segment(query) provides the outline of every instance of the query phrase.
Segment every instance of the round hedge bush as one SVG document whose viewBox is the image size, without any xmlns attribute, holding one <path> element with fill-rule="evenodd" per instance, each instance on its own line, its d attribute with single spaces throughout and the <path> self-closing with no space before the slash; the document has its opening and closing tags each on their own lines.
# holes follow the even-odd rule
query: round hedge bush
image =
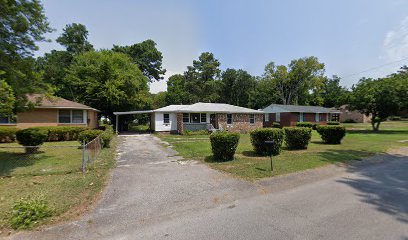
<svg viewBox="0 0 408 240">
<path fill-rule="evenodd" d="M 29 129 L 18 130 L 16 133 L 16 138 L 20 145 L 27 146 L 38 146 L 44 143 L 46 140 L 48 136 L 48 132 L 46 130 L 34 128 L 27 128 Z M 38 151 L 38 147 L 26 147 L 25 149 L 27 153 L 32 153 Z"/>
<path fill-rule="evenodd" d="M 267 150 L 265 145 L 265 141 L 274 141 L 275 143 L 273 151 L 273 155 L 277 155 L 280 153 L 282 145 L 284 138 L 284 132 L 282 129 L 274 128 L 259 128 L 261 129 L 257 129 L 250 132 L 251 143 L 255 152 L 258 154 L 262 155 L 266 155 L 267 154 Z"/>
<path fill-rule="evenodd" d="M 335 121 L 331 121 L 327 122 L 327 125 L 340 125 L 340 123 Z"/>
<path fill-rule="evenodd" d="M 296 125 L 296 127 L 305 127 L 312 128 L 314 124 L 311 122 L 297 122 Z"/>
<path fill-rule="evenodd" d="M 103 133 L 105 132 L 101 130 L 85 130 L 80 133 L 78 139 L 81 144 L 84 143 L 86 144 L 87 143 L 91 141 Z"/>
<path fill-rule="evenodd" d="M 312 129 L 307 127 L 286 127 L 285 129 L 284 127 L 285 135 L 285 140 L 286 144 L 289 149 L 307 149 L 309 143 L 311 139 L 312 131 Z"/>
<path fill-rule="evenodd" d="M 239 142 L 240 136 L 238 133 L 222 132 L 215 132 L 210 135 L 210 139 L 213 156 L 213 160 L 216 161 L 226 161 L 233 160 L 235 152 L 237 148 Z"/>
<path fill-rule="evenodd" d="M 320 134 L 323 141 L 328 144 L 341 144 L 341 141 L 346 134 L 346 130 L 344 126 L 334 125 L 327 125 L 325 126 L 318 126 L 317 128 L 317 132 Z"/>
<path fill-rule="evenodd" d="M 273 122 L 272 125 L 273 128 L 282 128 L 281 124 L 278 122 Z"/>
</svg>

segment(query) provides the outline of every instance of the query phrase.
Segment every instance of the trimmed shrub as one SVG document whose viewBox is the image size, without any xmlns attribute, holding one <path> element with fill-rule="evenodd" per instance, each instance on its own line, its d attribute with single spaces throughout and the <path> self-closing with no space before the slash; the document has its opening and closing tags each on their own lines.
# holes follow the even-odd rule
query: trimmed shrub
<svg viewBox="0 0 408 240">
<path fill-rule="evenodd" d="M 224 132 L 215 132 L 210 135 L 210 139 L 213 156 L 214 161 L 226 161 L 233 160 L 235 152 L 237 148 L 239 142 L 240 136 L 238 133 Z"/>
<path fill-rule="evenodd" d="M 16 139 L 16 133 L 18 130 L 17 128 L 13 127 L 0 127 L 0 143 L 7 143 L 14 142 Z"/>
<path fill-rule="evenodd" d="M 335 121 L 331 121 L 327 122 L 327 125 L 340 125 L 340 123 Z"/>
<path fill-rule="evenodd" d="M 184 135 L 192 136 L 195 135 L 208 135 L 211 133 L 207 130 L 203 130 L 193 131 L 186 130 L 185 132 L 184 130 Z"/>
<path fill-rule="evenodd" d="M 314 123 L 312 127 L 313 130 L 316 130 L 319 125 L 318 123 Z"/>
<path fill-rule="evenodd" d="M 280 153 L 282 145 L 284 138 L 284 132 L 282 129 L 270 128 L 259 128 L 261 129 L 257 129 L 250 132 L 251 141 L 254 151 L 258 154 L 262 155 L 266 155 L 267 154 L 267 150 L 265 146 L 265 141 L 274 141 L 275 143 L 273 151 L 273 155 L 277 155 Z"/>
<path fill-rule="evenodd" d="M 47 140 L 45 140 L 49 142 L 56 141 L 73 141 L 78 140 L 79 134 L 83 131 L 87 130 L 88 128 L 87 127 L 67 126 L 49 126 L 45 127 L 36 127 L 34 128 L 39 129 L 46 130 L 48 134 Z"/>
<path fill-rule="evenodd" d="M 346 133 L 346 130 L 344 126 L 334 125 L 328 125 L 326 126 L 320 126 L 317 128 L 317 132 L 320 134 L 323 141 L 328 144 L 340 144 L 342 140 Z"/>
<path fill-rule="evenodd" d="M 53 212 L 49 209 L 48 204 L 43 198 L 28 198 L 26 199 L 22 198 L 15 203 L 12 208 L 12 214 L 9 220 L 10 224 L 13 229 L 25 229 L 33 227 L 38 221 L 51 216 Z"/>
<path fill-rule="evenodd" d="M 347 119 L 342 122 L 344 123 L 356 123 L 356 121 L 352 119 Z"/>
<path fill-rule="evenodd" d="M 102 142 L 102 146 L 105 148 L 110 147 L 110 143 L 114 135 L 113 126 L 111 125 L 106 125 L 105 127 L 105 131 L 101 134 Z"/>
<path fill-rule="evenodd" d="M 281 124 L 278 122 L 273 122 L 272 124 L 272 128 L 282 128 Z"/>
<path fill-rule="evenodd" d="M 311 128 L 313 127 L 313 123 L 311 122 L 297 122 L 296 125 L 296 127 L 306 127 Z"/>
<path fill-rule="evenodd" d="M 312 129 L 307 127 L 286 127 L 284 128 L 285 134 L 285 140 L 286 144 L 289 149 L 307 149 L 307 147 L 311 139 L 312 131 Z"/>
<path fill-rule="evenodd" d="M 38 146 L 42 144 L 46 141 L 48 135 L 46 130 L 35 128 L 29 128 L 27 129 L 19 130 L 16 132 L 16 136 L 17 140 L 21 145 L 26 146 Z M 38 151 L 39 147 L 26 147 L 25 149 L 27 153 L 33 153 Z"/>
<path fill-rule="evenodd" d="M 80 133 L 78 139 L 81 144 L 84 143 L 88 143 L 103 133 L 105 132 L 101 130 L 85 130 Z"/>
</svg>

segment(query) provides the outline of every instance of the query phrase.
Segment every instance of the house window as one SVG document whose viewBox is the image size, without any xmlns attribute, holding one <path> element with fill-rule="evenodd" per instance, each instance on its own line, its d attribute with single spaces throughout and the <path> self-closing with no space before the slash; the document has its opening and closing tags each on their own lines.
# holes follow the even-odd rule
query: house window
<svg viewBox="0 0 408 240">
<path fill-rule="evenodd" d="M 279 112 L 277 113 L 276 114 L 276 122 L 280 122 L 281 121 L 280 118 L 280 112 Z"/>
<path fill-rule="evenodd" d="M 71 123 L 71 110 L 59 110 L 59 123 Z"/>
<path fill-rule="evenodd" d="M 254 124 L 255 122 L 255 115 L 254 114 L 250 114 L 249 116 L 249 120 L 250 124 Z"/>
<path fill-rule="evenodd" d="M 84 110 L 72 110 L 60 109 L 58 113 L 58 122 L 61 123 L 67 123 L 80 124 L 85 123 L 84 120 Z"/>
<path fill-rule="evenodd" d="M 190 119 L 192 123 L 200 123 L 200 113 L 191 113 L 190 116 L 191 119 Z"/>
<path fill-rule="evenodd" d="M 84 123 L 84 111 L 82 110 L 72 110 L 72 123 Z"/>
<path fill-rule="evenodd" d="M 165 124 L 169 124 L 170 122 L 170 118 L 168 113 L 164 113 L 163 116 L 163 123 Z"/>
<path fill-rule="evenodd" d="M 3 117 L 5 116 L 0 116 L 0 124 L 14 124 L 15 122 L 11 116 L 7 116 Z"/>
<path fill-rule="evenodd" d="M 201 113 L 201 123 L 206 123 L 207 121 L 207 117 L 206 113 Z"/>
<path fill-rule="evenodd" d="M 299 114 L 298 112 L 298 122 L 303 122 L 304 120 L 304 115 L 301 111 Z"/>
<path fill-rule="evenodd" d="M 269 113 L 265 113 L 264 116 L 265 122 L 269 122 Z"/>
<path fill-rule="evenodd" d="M 189 113 L 183 113 L 183 123 L 189 123 L 190 122 L 190 118 Z"/>
<path fill-rule="evenodd" d="M 227 124 L 232 124 L 233 123 L 233 119 L 232 114 L 227 114 Z"/>
<path fill-rule="evenodd" d="M 320 118 L 319 113 L 316 113 L 315 118 L 315 122 L 319 122 Z"/>
</svg>

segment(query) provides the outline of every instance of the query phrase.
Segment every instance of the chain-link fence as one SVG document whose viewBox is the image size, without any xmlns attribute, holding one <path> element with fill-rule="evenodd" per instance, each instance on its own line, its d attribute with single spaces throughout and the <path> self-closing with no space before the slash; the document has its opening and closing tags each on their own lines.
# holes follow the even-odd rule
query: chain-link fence
<svg viewBox="0 0 408 240">
<path fill-rule="evenodd" d="M 102 140 L 101 136 L 99 136 L 94 139 L 86 144 L 82 144 L 82 171 L 85 172 L 87 168 L 87 166 L 95 160 L 98 156 L 102 149 Z"/>
<path fill-rule="evenodd" d="M 63 142 L 47 142 L 40 146 L 21 146 L 16 143 L 8 144 L 0 144 L 0 177 L 24 176 L 29 175 L 33 176 L 70 173 L 81 171 L 85 172 L 88 167 L 88 165 L 95 161 L 102 149 L 102 144 L 101 137 L 99 136 L 86 144 L 79 145 L 78 142 L 73 141 Z"/>
</svg>

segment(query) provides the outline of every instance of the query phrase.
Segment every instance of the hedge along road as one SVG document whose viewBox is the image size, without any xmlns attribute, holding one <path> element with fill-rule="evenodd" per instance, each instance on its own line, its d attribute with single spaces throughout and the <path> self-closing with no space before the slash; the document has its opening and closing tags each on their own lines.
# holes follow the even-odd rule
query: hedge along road
<svg viewBox="0 0 408 240">
<path fill-rule="evenodd" d="M 194 161 L 180 162 L 175 151 L 163 145 L 158 138 L 150 135 L 120 136 L 119 157 L 111 181 L 97 207 L 89 214 L 77 221 L 50 227 L 38 232 L 22 233 L 9 237 L 13 239 L 403 239 L 408 238 L 408 177 L 406 173 L 408 169 L 408 149 L 395 153 L 376 157 L 382 161 L 381 165 L 368 162 L 343 168 L 332 166 L 274 178 L 252 183 L 236 179 L 211 169 L 203 164 Z"/>
</svg>

